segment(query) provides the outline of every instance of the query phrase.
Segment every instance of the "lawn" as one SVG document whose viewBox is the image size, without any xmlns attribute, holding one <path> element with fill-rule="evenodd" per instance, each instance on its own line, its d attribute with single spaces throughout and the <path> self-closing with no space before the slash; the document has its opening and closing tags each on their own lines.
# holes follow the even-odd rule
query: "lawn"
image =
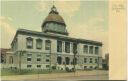
<svg viewBox="0 0 128 81">
<path fill-rule="evenodd" d="M 55 73 L 66 73 L 66 71 L 64 70 L 50 70 L 52 71 L 46 70 L 39 70 L 35 69 L 37 70 L 33 69 L 30 70 L 26 69 L 20 70 L 6 69 L 2 69 L 1 72 L 1 76 L 5 76 L 14 75 L 25 75 L 38 74 L 42 74 Z"/>
</svg>

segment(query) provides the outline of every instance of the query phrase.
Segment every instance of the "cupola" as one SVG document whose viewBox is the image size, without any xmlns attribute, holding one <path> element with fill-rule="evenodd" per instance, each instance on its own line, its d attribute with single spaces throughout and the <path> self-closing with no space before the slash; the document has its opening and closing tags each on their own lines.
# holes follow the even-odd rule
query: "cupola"
<svg viewBox="0 0 128 81">
<path fill-rule="evenodd" d="M 51 9 L 51 10 L 48 15 L 45 19 L 42 25 L 42 31 L 46 33 L 53 33 L 57 34 L 68 35 L 68 33 L 66 29 L 66 25 L 63 19 L 59 14 L 59 13 L 54 5 L 53 6 Z"/>
</svg>

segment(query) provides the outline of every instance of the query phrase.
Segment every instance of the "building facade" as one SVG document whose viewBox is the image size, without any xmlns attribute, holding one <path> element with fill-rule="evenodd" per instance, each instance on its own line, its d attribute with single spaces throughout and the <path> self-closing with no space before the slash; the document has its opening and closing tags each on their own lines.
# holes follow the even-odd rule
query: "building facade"
<svg viewBox="0 0 128 81">
<path fill-rule="evenodd" d="M 1 57 L 1 68 L 9 68 L 13 66 L 13 53 L 11 49 L 0 48 L 2 49 L 0 49 Z"/>
<path fill-rule="evenodd" d="M 53 6 L 47 17 L 45 19 L 41 27 L 42 27 L 42 31 L 40 32 L 30 30 L 22 29 L 18 29 L 14 38 L 11 44 L 11 45 L 13 52 L 13 66 L 17 68 L 24 69 L 47 69 L 51 68 L 56 67 L 56 69 L 64 70 L 66 67 L 70 68 L 74 68 L 74 64 L 76 69 L 91 69 L 102 68 L 102 43 L 97 41 L 82 39 L 73 38 L 68 36 L 70 34 L 67 32 L 66 25 L 63 19 L 59 14 L 55 6 Z"/>
</svg>

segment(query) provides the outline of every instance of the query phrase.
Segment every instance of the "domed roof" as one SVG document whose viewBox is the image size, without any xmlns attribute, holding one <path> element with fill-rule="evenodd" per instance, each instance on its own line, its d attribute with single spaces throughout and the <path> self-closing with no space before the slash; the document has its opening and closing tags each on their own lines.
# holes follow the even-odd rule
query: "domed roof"
<svg viewBox="0 0 128 81">
<path fill-rule="evenodd" d="M 57 11 L 55 6 L 53 4 L 53 8 L 52 6 L 51 10 L 49 14 L 45 19 L 42 25 L 43 26 L 48 22 L 54 22 L 59 23 L 65 25 L 65 23 L 63 19 L 59 14 Z"/>
</svg>

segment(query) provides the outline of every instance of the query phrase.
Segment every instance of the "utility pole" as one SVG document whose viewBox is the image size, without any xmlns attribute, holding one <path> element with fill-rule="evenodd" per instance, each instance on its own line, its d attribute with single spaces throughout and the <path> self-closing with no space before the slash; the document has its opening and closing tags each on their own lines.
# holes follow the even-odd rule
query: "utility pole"
<svg viewBox="0 0 128 81">
<path fill-rule="evenodd" d="M 19 51 L 19 70 L 21 73 L 21 51 Z"/>
<path fill-rule="evenodd" d="M 19 69 L 21 73 L 21 57 L 23 54 L 24 53 L 27 51 L 20 50 L 22 51 L 18 51 L 20 52 L 19 55 Z"/>
<path fill-rule="evenodd" d="M 49 66 L 49 71 L 51 74 L 51 53 L 52 55 L 51 50 L 51 41 L 49 40 L 50 47 L 49 51 L 50 57 L 49 62 L 50 68 Z"/>
<path fill-rule="evenodd" d="M 51 54 L 52 54 L 51 51 L 51 40 L 50 42 L 50 73 L 52 71 L 51 62 L 52 55 Z"/>
</svg>

